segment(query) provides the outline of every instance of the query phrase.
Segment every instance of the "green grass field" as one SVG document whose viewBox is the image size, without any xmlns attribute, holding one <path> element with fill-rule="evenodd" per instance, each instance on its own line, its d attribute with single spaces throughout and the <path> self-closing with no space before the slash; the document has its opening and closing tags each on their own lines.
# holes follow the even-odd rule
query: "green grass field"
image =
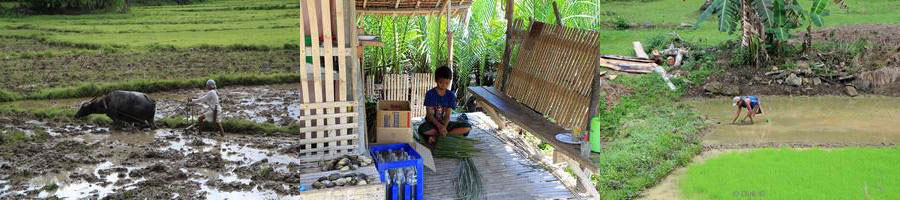
<svg viewBox="0 0 900 200">
<path fill-rule="evenodd" d="M 156 45 L 171 45 L 182 48 L 204 45 L 230 45 L 234 44 L 257 45 L 279 48 L 287 44 L 299 44 L 298 2 L 294 0 L 262 0 L 249 2 L 237 0 L 213 0 L 193 5 L 143 6 L 132 7 L 131 12 L 126 14 L 116 13 L 67 16 L 47 16 L 7 17 L 0 20 L 0 35 L 34 35 L 54 41 L 85 43 L 104 45 L 122 45 L 134 48 L 141 48 Z M 648 23 L 663 28 L 638 28 L 627 30 L 603 29 L 604 40 L 602 44 L 605 53 L 631 55 L 631 41 L 638 41 L 662 34 L 677 33 L 687 40 L 715 44 L 738 36 L 717 32 L 715 20 L 706 21 L 699 29 L 677 29 L 681 23 L 695 23 L 699 13 L 698 8 L 704 0 L 659 0 L 655 1 L 617 1 L 601 2 L 602 8 L 597 16 L 600 21 L 613 21 L 619 17 L 630 23 L 641 25 Z M 894 12 L 894 8 L 900 7 L 900 1 L 884 0 L 868 0 L 864 1 L 846 1 L 850 10 L 840 10 L 834 5 L 829 5 L 832 15 L 825 18 L 826 26 L 831 27 L 852 24 L 900 24 L 900 12 Z M 810 1 L 801 1 L 803 5 L 809 5 Z"/>
<path fill-rule="evenodd" d="M 699 7 L 704 0 L 659 0 L 655 1 L 614 1 L 602 3 L 603 12 L 613 12 L 614 16 L 599 15 L 600 20 L 607 21 L 615 20 L 616 16 L 623 18 L 628 22 L 640 25 L 647 23 L 655 25 L 667 25 L 666 27 L 676 27 L 683 23 L 695 24 L 700 14 Z M 717 24 L 714 18 L 705 22 L 697 29 L 658 28 L 646 29 L 641 28 L 628 30 L 600 30 L 605 36 L 601 46 L 605 49 L 603 53 L 633 55 L 631 43 L 635 41 L 644 41 L 653 36 L 664 34 L 676 33 L 686 40 L 712 45 L 731 39 L 737 39 L 738 35 L 730 35 L 718 31 Z M 864 1 L 845 1 L 850 10 L 839 10 L 838 6 L 830 4 L 831 16 L 825 17 L 825 27 L 831 27 L 858 24 L 900 24 L 900 12 L 896 12 L 896 8 L 900 8 L 900 1 L 888 0 L 868 0 Z M 800 0 L 801 4 L 807 9 L 811 1 Z"/>
<path fill-rule="evenodd" d="M 702 164 L 693 165 L 688 167 L 686 176 L 681 183 L 682 194 L 689 199 L 900 199 L 900 166 L 900 147 L 887 148 L 808 149 L 804 150 L 786 149 L 764 149 L 747 152 L 731 152 L 713 158 Z"/>
<path fill-rule="evenodd" d="M 161 6 L 132 6 L 130 14 L 114 13 L 68 16 L 70 15 L 46 15 L 19 17 L 8 17 L 0 21 L 0 25 L 4 30 L 0 35 L 34 35 L 53 41 L 75 42 L 105 45 L 123 45 L 135 48 L 147 47 L 156 44 L 173 45 L 177 47 L 191 47 L 203 44 L 212 45 L 230 45 L 234 44 L 263 45 L 279 49 L 286 44 L 299 44 L 298 1 L 282 0 L 239 1 L 235 0 L 218 0 L 198 4 L 183 6 L 179 5 Z"/>
</svg>

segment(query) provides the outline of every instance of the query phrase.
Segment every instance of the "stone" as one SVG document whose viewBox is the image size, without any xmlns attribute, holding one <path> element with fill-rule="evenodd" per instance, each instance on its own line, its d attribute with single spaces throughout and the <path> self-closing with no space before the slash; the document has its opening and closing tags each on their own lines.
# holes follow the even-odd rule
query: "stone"
<svg viewBox="0 0 900 200">
<path fill-rule="evenodd" d="M 723 84 L 719 82 L 715 81 L 707 83 L 703 87 L 703 89 L 708 92 L 713 93 L 717 93 L 721 91 L 723 87 Z"/>
<path fill-rule="evenodd" d="M 802 86 L 803 81 L 800 77 L 793 73 L 791 73 L 785 80 L 787 84 L 792 85 L 790 86 L 795 86 L 797 87 Z"/>
<path fill-rule="evenodd" d="M 726 85 L 716 81 L 712 81 L 714 82 L 710 82 L 703 86 L 703 89 L 708 92 L 713 94 L 731 96 L 737 95 L 740 93 L 740 89 L 736 86 L 730 85 Z"/>
<path fill-rule="evenodd" d="M 816 77 L 814 78 L 812 78 L 811 81 L 813 85 L 818 85 L 822 84 L 822 80 L 820 78 Z"/>
<path fill-rule="evenodd" d="M 846 93 L 850 96 L 853 97 L 858 96 L 858 93 L 855 87 L 853 86 L 845 86 Z"/>
<path fill-rule="evenodd" d="M 738 87 L 734 86 L 726 86 L 723 90 L 721 94 L 728 96 L 735 96 L 740 94 L 740 90 Z"/>
</svg>

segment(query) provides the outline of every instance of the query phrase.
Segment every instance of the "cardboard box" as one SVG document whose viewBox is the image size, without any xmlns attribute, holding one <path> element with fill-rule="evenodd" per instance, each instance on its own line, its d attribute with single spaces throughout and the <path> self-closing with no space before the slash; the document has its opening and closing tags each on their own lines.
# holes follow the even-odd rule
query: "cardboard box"
<svg viewBox="0 0 900 200">
<path fill-rule="evenodd" d="M 375 127 L 378 128 L 411 128 L 411 107 L 409 101 L 379 101 L 377 104 Z"/>
<path fill-rule="evenodd" d="M 412 128 L 385 128 L 377 127 L 375 131 L 376 138 L 375 139 L 375 144 L 395 144 L 410 143 L 414 142 L 413 133 Z"/>
</svg>

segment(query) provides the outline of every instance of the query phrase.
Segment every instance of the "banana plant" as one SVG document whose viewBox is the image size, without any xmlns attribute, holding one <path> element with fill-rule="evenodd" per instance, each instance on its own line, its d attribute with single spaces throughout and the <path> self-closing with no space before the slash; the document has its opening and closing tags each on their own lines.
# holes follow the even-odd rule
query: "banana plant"
<svg viewBox="0 0 900 200">
<path fill-rule="evenodd" d="M 820 27 L 824 25 L 823 17 L 829 15 L 827 8 L 828 0 L 812 0 L 812 5 L 809 10 L 804 9 L 797 0 L 714 0 L 706 9 L 697 20 L 697 27 L 711 16 L 717 17 L 719 31 L 731 34 L 738 30 L 738 23 L 742 32 L 742 47 L 749 49 L 759 62 L 760 56 L 767 57 L 766 48 L 778 47 L 786 41 L 792 38 L 791 30 L 801 27 L 805 21 L 809 32 L 813 25 Z M 837 4 L 842 4 L 843 0 L 831 0 Z M 808 47 L 809 37 L 803 47 Z"/>
</svg>

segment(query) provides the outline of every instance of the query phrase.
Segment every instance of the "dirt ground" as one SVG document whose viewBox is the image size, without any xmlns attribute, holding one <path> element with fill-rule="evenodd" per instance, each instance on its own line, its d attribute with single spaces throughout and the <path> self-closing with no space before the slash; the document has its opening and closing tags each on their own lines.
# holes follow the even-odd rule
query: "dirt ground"
<svg viewBox="0 0 900 200">
<path fill-rule="evenodd" d="M 853 85 L 859 94 L 869 94 L 895 96 L 900 96 L 900 87 L 893 83 L 900 74 L 888 74 L 888 76 L 864 76 L 865 73 L 885 68 L 900 68 L 900 25 L 856 25 L 812 31 L 814 45 L 827 45 L 837 43 L 843 46 L 830 49 L 814 49 L 809 52 L 786 61 L 780 61 L 771 66 L 753 67 L 755 66 L 727 67 L 728 60 L 721 60 L 717 63 L 723 67 L 723 71 L 713 75 L 705 82 L 689 90 L 686 95 L 695 97 L 753 95 L 848 95 L 845 85 Z M 787 78 L 789 74 L 796 74 L 802 81 L 800 85 L 794 85 L 788 84 Z M 888 83 L 868 88 L 868 82 L 889 79 Z M 776 71 L 773 67 L 786 72 L 766 75 L 767 73 Z M 791 64 L 795 69 L 784 69 L 784 64 Z M 799 46 L 800 41 L 791 41 Z M 817 71 L 814 75 L 812 69 Z"/>
</svg>

